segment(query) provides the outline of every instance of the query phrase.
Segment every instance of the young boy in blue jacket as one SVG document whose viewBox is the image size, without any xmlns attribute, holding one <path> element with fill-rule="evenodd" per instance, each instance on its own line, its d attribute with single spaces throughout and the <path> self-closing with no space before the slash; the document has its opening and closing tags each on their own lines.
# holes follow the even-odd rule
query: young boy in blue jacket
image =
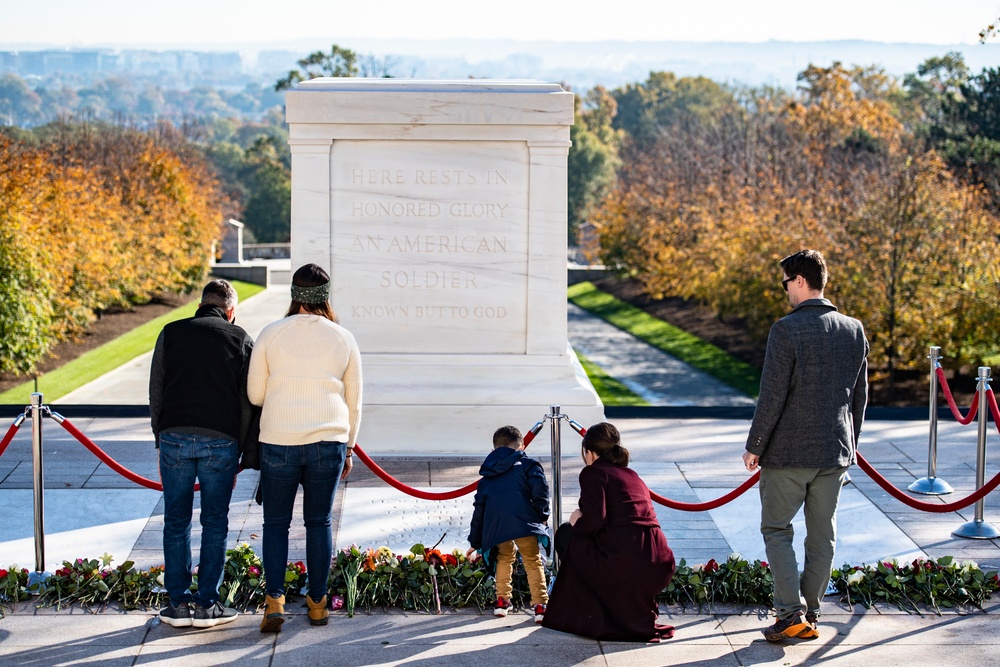
<svg viewBox="0 0 1000 667">
<path fill-rule="evenodd" d="M 519 551 L 528 580 L 535 623 L 542 623 L 548 600 L 545 571 L 539 544 L 548 548 L 549 540 L 546 522 L 549 515 L 548 485 L 542 465 L 525 454 L 522 434 L 515 426 L 503 426 L 493 434 L 493 450 L 486 458 L 479 471 L 481 475 L 474 501 L 474 509 L 469 538 L 472 548 L 487 556 L 495 546 L 497 550 L 495 581 L 497 600 L 493 611 L 496 616 L 506 616 L 511 605 L 513 563 Z"/>
</svg>

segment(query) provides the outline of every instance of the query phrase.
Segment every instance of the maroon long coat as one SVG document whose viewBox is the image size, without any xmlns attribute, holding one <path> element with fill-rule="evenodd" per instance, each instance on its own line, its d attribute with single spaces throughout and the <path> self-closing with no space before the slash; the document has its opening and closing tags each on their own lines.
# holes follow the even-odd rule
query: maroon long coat
<svg viewBox="0 0 1000 667">
<path fill-rule="evenodd" d="M 656 518 L 647 487 L 634 471 L 599 459 L 580 473 L 581 496 L 579 503 L 582 516 L 572 528 L 573 535 L 559 568 L 543 623 L 545 627 L 600 640 L 623 641 L 653 641 L 672 636 L 673 627 L 656 625 L 658 607 L 655 596 L 666 587 L 675 572 L 674 558 Z"/>
</svg>

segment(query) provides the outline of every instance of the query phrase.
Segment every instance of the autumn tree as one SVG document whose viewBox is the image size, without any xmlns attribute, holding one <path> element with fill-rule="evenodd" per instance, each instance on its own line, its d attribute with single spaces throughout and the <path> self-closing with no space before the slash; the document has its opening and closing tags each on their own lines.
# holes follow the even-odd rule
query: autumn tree
<svg viewBox="0 0 1000 667">
<path fill-rule="evenodd" d="M 1000 341 L 984 324 L 998 317 L 997 286 L 990 273 L 997 257 L 998 220 L 983 204 L 985 191 L 956 178 L 943 158 L 904 125 L 899 107 L 905 96 L 896 81 L 877 68 L 847 67 L 835 62 L 831 67 L 809 67 L 800 74 L 800 88 L 794 95 L 768 90 L 733 90 L 732 103 L 697 113 L 668 114 L 665 121 L 639 125 L 644 141 L 626 140 L 616 185 L 592 216 L 599 229 L 604 262 L 640 279 L 652 296 L 679 296 L 708 304 L 722 317 L 741 317 L 762 340 L 772 320 L 787 312 L 787 300 L 775 277 L 778 259 L 805 246 L 821 249 L 831 262 L 830 297 L 845 311 L 863 320 L 872 343 L 872 368 L 891 382 L 897 370 L 921 363 L 930 338 L 966 360 L 975 360 Z M 969 252 L 984 261 L 969 265 L 960 259 Z"/>
<path fill-rule="evenodd" d="M 54 342 L 79 334 L 99 311 L 145 302 L 166 291 L 187 291 L 203 281 L 213 241 L 221 235 L 220 199 L 217 184 L 197 155 L 171 127 L 160 127 L 153 134 L 106 126 L 60 124 L 42 131 L 35 146 L 0 137 L 0 251 L 4 268 L 0 282 L 0 369 L 28 373 Z"/>
<path fill-rule="evenodd" d="M 243 209 L 243 221 L 253 232 L 257 241 L 264 243 L 284 243 L 289 241 L 291 232 L 291 175 L 289 167 L 282 161 L 277 143 L 274 137 L 260 135 L 245 152 L 245 179 L 249 186 L 249 194 Z"/>
<path fill-rule="evenodd" d="M 570 132 L 571 146 L 568 157 L 568 229 L 570 244 L 577 243 L 577 230 L 581 223 L 585 222 L 593 209 L 614 184 L 622 133 L 613 127 L 613 120 L 617 112 L 617 104 L 612 96 L 602 87 L 598 86 L 590 91 L 583 100 L 575 97 L 576 117 Z"/>
</svg>

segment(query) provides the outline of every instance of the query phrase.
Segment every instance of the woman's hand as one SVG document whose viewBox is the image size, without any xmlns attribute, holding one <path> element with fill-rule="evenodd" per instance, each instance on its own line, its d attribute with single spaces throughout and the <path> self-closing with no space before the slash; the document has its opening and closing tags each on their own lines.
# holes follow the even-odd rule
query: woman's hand
<svg viewBox="0 0 1000 667">
<path fill-rule="evenodd" d="M 345 457 L 345 460 L 342 474 L 340 480 L 346 480 L 350 473 L 352 469 L 353 465 L 353 456 L 349 455 Z"/>
<path fill-rule="evenodd" d="M 575 509 L 572 513 L 569 520 L 570 525 L 574 525 L 583 515 L 581 509 Z"/>
</svg>

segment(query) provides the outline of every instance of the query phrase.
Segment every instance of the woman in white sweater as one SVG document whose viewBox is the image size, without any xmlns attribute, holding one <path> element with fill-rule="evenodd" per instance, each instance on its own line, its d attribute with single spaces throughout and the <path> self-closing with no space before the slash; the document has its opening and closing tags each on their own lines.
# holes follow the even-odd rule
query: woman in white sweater
<svg viewBox="0 0 1000 667">
<path fill-rule="evenodd" d="M 307 264 L 296 271 L 292 279 L 290 308 L 284 318 L 265 327 L 255 343 L 250 362 L 247 393 L 252 404 L 262 406 L 260 425 L 260 480 L 263 499 L 263 561 L 267 605 L 261 625 L 261 632 L 280 632 L 284 617 L 284 581 L 288 552 L 288 535 L 298 486 L 303 486 L 303 516 L 306 533 L 309 620 L 312 625 L 326 625 L 328 618 L 327 586 L 332 556 L 332 508 L 338 481 L 347 477 L 352 467 L 352 453 L 361 420 L 362 378 L 360 351 L 352 334 L 339 325 L 329 302 L 330 276 L 319 265 Z"/>
</svg>

